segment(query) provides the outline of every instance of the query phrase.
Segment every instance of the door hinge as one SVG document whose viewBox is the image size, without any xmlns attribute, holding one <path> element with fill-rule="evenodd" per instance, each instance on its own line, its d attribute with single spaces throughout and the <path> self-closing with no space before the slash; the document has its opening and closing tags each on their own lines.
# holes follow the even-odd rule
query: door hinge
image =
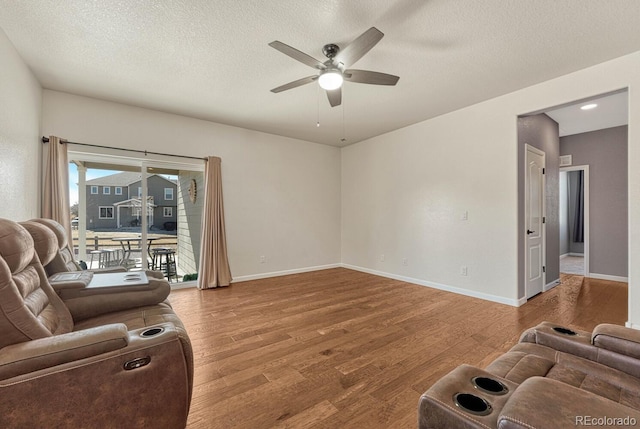
<svg viewBox="0 0 640 429">
<path fill-rule="evenodd" d="M 543 273 L 546 273 L 546 266 L 542 266 L 542 269 Z"/>
<path fill-rule="evenodd" d="M 543 224 L 546 223 L 546 217 L 544 217 L 543 216 L 542 221 Z"/>
</svg>

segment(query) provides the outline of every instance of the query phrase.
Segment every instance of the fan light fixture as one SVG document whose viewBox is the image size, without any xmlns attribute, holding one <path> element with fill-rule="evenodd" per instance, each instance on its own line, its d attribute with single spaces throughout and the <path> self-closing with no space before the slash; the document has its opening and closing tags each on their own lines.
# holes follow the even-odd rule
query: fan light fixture
<svg viewBox="0 0 640 429">
<path fill-rule="evenodd" d="M 343 82 L 343 77 L 340 71 L 336 69 L 330 69 L 320 74 L 318 80 L 319 84 L 322 89 L 327 90 L 333 90 L 337 89 L 341 87 Z"/>
</svg>

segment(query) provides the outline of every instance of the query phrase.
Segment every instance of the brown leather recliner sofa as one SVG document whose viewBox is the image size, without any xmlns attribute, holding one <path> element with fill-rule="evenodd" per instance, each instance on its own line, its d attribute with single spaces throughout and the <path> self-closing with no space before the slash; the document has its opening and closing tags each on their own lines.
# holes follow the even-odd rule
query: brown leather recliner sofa
<svg viewBox="0 0 640 429">
<path fill-rule="evenodd" d="M 523 332 L 518 344 L 494 361 L 484 370 L 467 365 L 460 366 L 439 380 L 420 397 L 417 426 L 422 429 L 443 428 L 561 428 L 587 426 L 619 427 L 640 425 L 640 331 L 611 324 L 598 325 L 592 333 L 570 329 L 546 322 Z"/>
<path fill-rule="evenodd" d="M 33 223 L 38 224 L 50 229 L 56 238 L 55 242 L 58 249 L 57 254 L 52 257 L 49 263 L 43 265 L 48 276 L 53 276 L 60 273 L 71 272 L 79 272 L 84 271 L 75 260 L 70 248 L 66 230 L 61 224 L 54 220 L 46 218 L 35 218 L 25 222 L 20 223 L 24 226 L 31 232 L 34 230 Z M 86 270 L 86 273 L 94 273 L 99 274 L 121 272 L 126 272 L 127 268 L 121 265 L 116 265 L 109 267 Z M 159 271 L 145 270 L 147 277 L 151 278 L 164 279 L 163 273 Z M 37 228 L 35 232 L 40 232 Z"/>
<path fill-rule="evenodd" d="M 36 218 L 29 221 L 34 222 L 42 225 L 48 228 L 55 234 L 58 250 L 57 254 L 52 257 L 49 263 L 43 264 L 46 272 L 49 276 L 62 272 L 72 272 L 81 271 L 82 269 L 75 260 L 70 248 L 69 247 L 69 240 L 67 236 L 67 232 L 61 224 L 51 219 L 43 218 Z M 127 271 L 125 267 L 120 266 L 111 267 L 91 270 L 91 271 L 104 273 L 117 272 L 122 272 Z"/>
<path fill-rule="evenodd" d="M 69 307 L 65 301 L 50 285 L 42 263 L 48 264 L 59 251 L 56 245 L 47 246 L 42 243 L 52 243 L 51 231 L 41 230 L 37 250 L 32 236 L 21 224 L 0 218 L 0 427 L 62 427 L 85 428 L 118 427 L 185 428 L 191 398 L 193 378 L 193 359 L 190 341 L 181 321 L 165 300 L 169 289 L 159 284 L 147 295 L 141 287 L 135 295 L 116 290 L 119 286 L 89 287 L 80 297 L 75 295 L 76 305 Z"/>
</svg>

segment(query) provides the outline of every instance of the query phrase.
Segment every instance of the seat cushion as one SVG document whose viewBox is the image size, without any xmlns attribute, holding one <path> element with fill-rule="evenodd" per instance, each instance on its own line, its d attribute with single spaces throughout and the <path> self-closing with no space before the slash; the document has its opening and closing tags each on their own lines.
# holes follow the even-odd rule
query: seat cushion
<svg viewBox="0 0 640 429">
<path fill-rule="evenodd" d="M 179 329 L 184 330 L 184 326 L 181 321 L 167 302 L 159 303 L 159 304 L 104 314 L 99 316 L 83 320 L 74 325 L 74 331 L 80 330 L 113 323 L 122 323 L 126 325 L 129 331 L 143 328 L 167 322 L 173 323 Z"/>
<path fill-rule="evenodd" d="M 531 377 L 540 376 L 559 381 L 633 408 L 640 409 L 640 379 L 618 370 L 589 360 L 533 343 L 521 343 L 516 345 L 508 352 L 501 356 L 489 365 L 486 370 L 495 375 L 520 384 Z"/>
</svg>

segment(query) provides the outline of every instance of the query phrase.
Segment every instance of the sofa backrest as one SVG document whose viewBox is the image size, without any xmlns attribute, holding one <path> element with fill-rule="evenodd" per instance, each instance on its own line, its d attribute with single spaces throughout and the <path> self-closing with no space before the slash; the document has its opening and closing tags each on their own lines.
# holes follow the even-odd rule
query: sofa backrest
<svg viewBox="0 0 640 429">
<path fill-rule="evenodd" d="M 62 272 L 67 272 L 80 271 L 81 267 L 76 263 L 70 248 L 66 230 L 60 223 L 51 219 L 41 218 L 36 218 L 29 221 L 39 223 L 49 228 L 55 235 L 57 239 L 58 254 L 48 263 L 43 263 L 46 271 L 49 276 Z"/>
<path fill-rule="evenodd" d="M 73 320 L 67 308 L 49 284 L 43 267 L 34 246 L 34 240 L 29 232 L 18 223 L 5 219 L 0 219 L 0 348 L 8 345 L 59 334 L 71 332 L 73 328 Z M 55 249 L 51 247 L 49 249 L 43 248 L 40 253 L 45 260 L 55 253 Z M 47 231 L 40 230 L 38 240 L 51 241 Z"/>
</svg>

